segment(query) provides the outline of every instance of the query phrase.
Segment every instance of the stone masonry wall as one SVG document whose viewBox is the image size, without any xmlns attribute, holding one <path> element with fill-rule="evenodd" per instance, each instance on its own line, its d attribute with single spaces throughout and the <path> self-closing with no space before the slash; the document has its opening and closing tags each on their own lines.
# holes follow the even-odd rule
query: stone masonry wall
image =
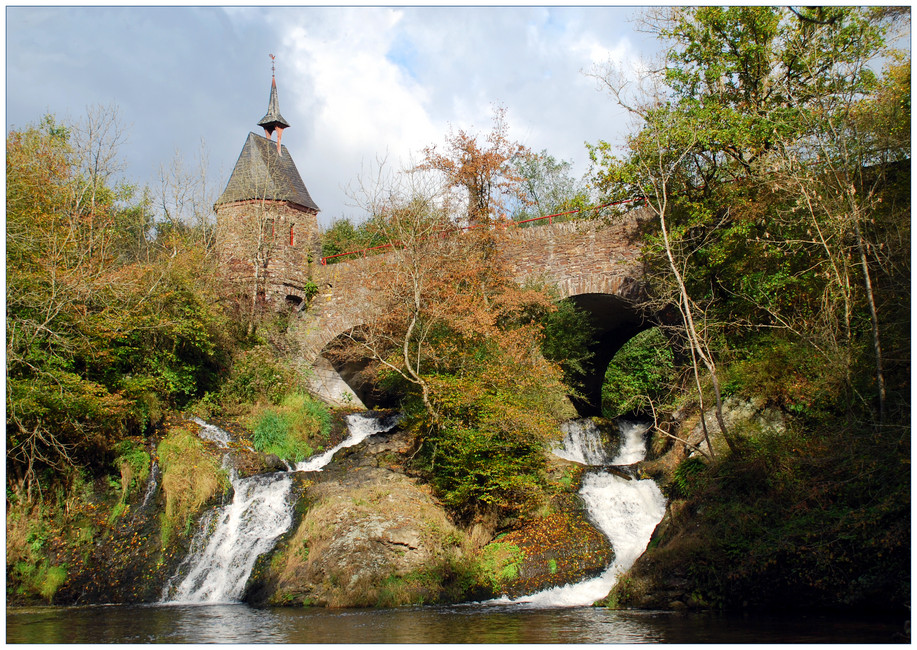
<svg viewBox="0 0 917 650">
<path fill-rule="evenodd" d="M 288 203 L 272 201 L 248 201 L 217 205 L 217 246 L 221 269 L 228 280 L 237 284 L 241 293 L 249 296 L 253 286 L 255 257 L 258 247 L 258 233 L 263 224 L 263 250 L 267 264 L 262 269 L 264 299 L 271 307 L 281 308 L 291 296 L 294 302 L 306 300 L 305 286 L 311 278 L 312 270 L 317 264 L 320 248 L 317 215 L 314 211 L 300 209 Z"/>
<path fill-rule="evenodd" d="M 595 220 L 561 222 L 556 224 L 513 229 L 501 243 L 500 254 L 504 262 L 508 264 L 517 281 L 541 277 L 557 286 L 562 298 L 589 293 L 604 293 L 626 298 L 634 298 L 639 294 L 642 269 L 639 260 L 641 244 L 640 233 L 641 225 L 649 216 L 645 209 L 638 209 L 607 222 Z"/>
<path fill-rule="evenodd" d="M 641 223 L 650 216 L 641 208 L 608 223 L 593 221 L 574 221 L 508 230 L 505 237 L 498 238 L 499 253 L 517 280 L 522 281 L 528 278 L 543 278 L 557 285 L 562 298 L 589 293 L 611 294 L 626 299 L 636 298 L 641 291 L 642 268 L 639 262 Z M 304 354 L 311 360 L 316 359 L 325 346 L 341 333 L 370 320 L 382 307 L 367 286 L 369 277 L 387 273 L 387 257 L 384 253 L 373 256 L 316 268 L 313 278 L 320 289 L 307 310 L 295 325 Z"/>
</svg>

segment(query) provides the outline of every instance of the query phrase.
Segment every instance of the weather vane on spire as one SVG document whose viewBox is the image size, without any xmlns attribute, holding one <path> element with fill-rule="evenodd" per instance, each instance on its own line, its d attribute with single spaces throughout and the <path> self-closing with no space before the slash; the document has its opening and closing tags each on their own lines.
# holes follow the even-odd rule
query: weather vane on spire
<svg viewBox="0 0 917 650">
<path fill-rule="evenodd" d="M 274 131 L 278 131 L 278 138 L 277 142 L 278 152 L 280 152 L 280 141 L 283 129 L 289 127 L 289 123 L 281 116 L 279 109 L 279 104 L 275 76 L 275 54 L 269 54 L 272 62 L 272 79 L 268 110 L 267 113 L 258 124 L 264 128 L 266 138 L 271 139 Z"/>
</svg>

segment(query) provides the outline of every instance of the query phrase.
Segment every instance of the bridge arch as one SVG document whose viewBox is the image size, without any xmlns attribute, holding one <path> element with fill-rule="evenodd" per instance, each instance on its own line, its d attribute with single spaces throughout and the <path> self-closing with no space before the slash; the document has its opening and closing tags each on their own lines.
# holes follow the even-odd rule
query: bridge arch
<svg viewBox="0 0 917 650">
<path fill-rule="evenodd" d="M 640 257 L 643 227 L 650 216 L 646 209 L 637 209 L 610 222 L 600 220 L 570 221 L 535 227 L 514 229 L 498 240 L 498 255 L 513 277 L 520 282 L 538 279 L 557 287 L 559 299 L 567 300 L 588 313 L 595 332 L 591 370 L 582 380 L 584 387 L 583 399 L 573 401 L 582 415 L 598 415 L 601 408 L 601 388 L 607 366 L 614 354 L 634 335 L 652 326 L 651 319 L 637 310 L 636 306 L 643 294 L 643 269 Z M 329 377 L 336 373 L 339 380 L 350 387 L 352 400 L 361 396 L 374 405 L 370 391 L 360 384 L 358 363 L 331 360 L 325 352 L 328 346 L 341 335 L 373 320 L 383 307 L 369 289 L 367 278 L 386 273 L 386 254 L 321 267 L 315 278 L 319 293 L 297 323 L 303 356 Z"/>
</svg>

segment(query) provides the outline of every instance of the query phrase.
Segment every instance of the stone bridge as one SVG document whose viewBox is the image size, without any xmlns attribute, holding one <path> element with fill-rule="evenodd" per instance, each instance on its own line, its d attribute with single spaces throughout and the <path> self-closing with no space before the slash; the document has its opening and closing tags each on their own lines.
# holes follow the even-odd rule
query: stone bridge
<svg viewBox="0 0 917 650">
<path fill-rule="evenodd" d="M 585 399 L 575 402 L 582 415 L 599 414 L 601 401 L 601 386 L 608 363 L 625 341 L 651 325 L 633 306 L 641 294 L 643 271 L 639 260 L 642 226 L 650 216 L 646 208 L 640 208 L 606 221 L 582 220 L 515 228 L 499 241 L 498 253 L 518 281 L 539 277 L 556 285 L 561 298 L 570 300 L 590 314 L 596 332 L 593 346 L 592 372 L 585 379 Z M 357 403 L 361 400 L 373 407 L 372 401 L 354 379 L 356 370 L 333 362 L 321 355 L 328 345 L 341 334 L 372 320 L 378 307 L 364 280 L 370 274 L 384 272 L 385 254 L 320 267 L 313 279 L 320 289 L 309 308 L 294 324 L 305 359 L 311 362 L 316 371 L 315 389 L 327 399 Z"/>
</svg>

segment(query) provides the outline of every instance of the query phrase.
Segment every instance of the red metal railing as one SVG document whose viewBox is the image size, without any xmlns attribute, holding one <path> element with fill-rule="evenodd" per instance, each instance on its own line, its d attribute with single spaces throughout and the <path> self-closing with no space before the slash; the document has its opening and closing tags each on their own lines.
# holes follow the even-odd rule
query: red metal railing
<svg viewBox="0 0 917 650">
<path fill-rule="evenodd" d="M 596 211 L 604 208 L 636 202 L 640 201 L 645 203 L 645 198 L 640 197 L 632 199 L 627 199 L 587 208 L 583 208 L 560 213 L 552 214 L 519 221 L 505 222 L 502 226 L 518 226 L 522 224 L 545 220 L 548 220 L 549 225 L 553 223 L 553 219 L 583 212 L 590 211 Z M 322 257 L 320 260 L 321 265 L 327 265 L 327 260 L 352 255 L 362 255 L 364 258 L 368 252 L 393 247 L 396 243 L 391 242 L 386 244 Z M 456 230 L 463 231 L 480 227 L 483 223 L 478 225 L 464 227 Z M 451 232 L 455 232 L 455 230 L 443 230 L 440 234 L 446 234 Z"/>
</svg>

